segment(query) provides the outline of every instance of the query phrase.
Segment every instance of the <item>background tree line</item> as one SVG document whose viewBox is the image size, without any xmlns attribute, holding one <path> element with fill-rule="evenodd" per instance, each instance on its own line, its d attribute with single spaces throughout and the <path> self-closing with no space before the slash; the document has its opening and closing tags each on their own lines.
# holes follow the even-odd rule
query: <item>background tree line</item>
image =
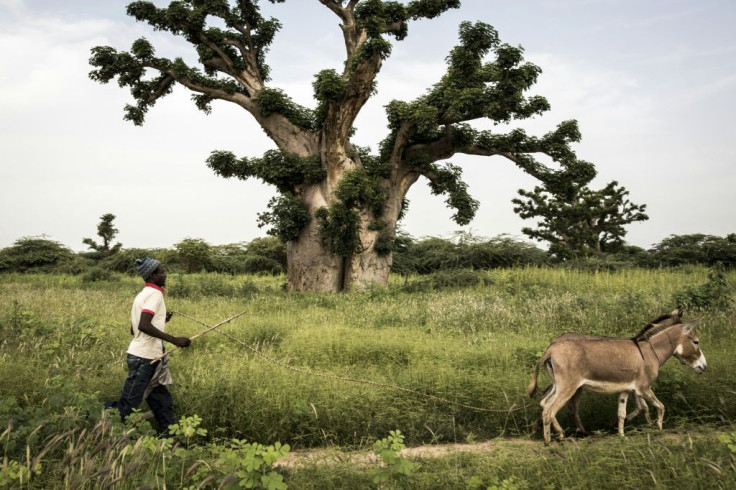
<svg viewBox="0 0 736 490">
<path fill-rule="evenodd" d="M 671 235 L 647 250 L 622 243 L 609 252 L 593 252 L 581 253 L 572 258 L 553 247 L 546 251 L 535 245 L 507 235 L 486 238 L 467 232 L 458 232 L 451 238 L 430 237 L 416 238 L 401 231 L 394 240 L 392 272 L 405 276 L 455 270 L 485 270 L 518 266 L 555 266 L 614 269 L 624 267 L 676 267 L 686 265 L 702 265 L 710 267 L 721 262 L 727 269 L 736 266 L 736 232 L 723 237 L 703 234 Z M 186 238 L 168 248 L 153 249 L 125 248 L 120 243 L 112 244 L 118 231 L 113 225 L 114 215 L 104 214 L 98 227 L 101 244 L 89 238 L 82 240 L 91 250 L 77 253 L 64 245 L 45 236 L 20 238 L 11 246 L 0 250 L 0 272 L 50 272 L 84 274 L 92 281 L 108 278 L 113 273 L 135 273 L 133 259 L 148 255 L 157 257 L 172 271 L 181 273 L 212 272 L 232 274 L 259 274 L 278 275 L 286 272 L 286 245 L 275 236 L 257 238 L 247 243 L 213 245 L 200 238 Z"/>
</svg>

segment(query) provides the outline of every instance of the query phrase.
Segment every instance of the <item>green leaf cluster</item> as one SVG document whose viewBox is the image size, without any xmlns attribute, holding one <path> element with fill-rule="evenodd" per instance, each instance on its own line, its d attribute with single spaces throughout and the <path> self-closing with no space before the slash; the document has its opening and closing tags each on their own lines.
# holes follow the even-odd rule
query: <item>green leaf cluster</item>
<svg viewBox="0 0 736 490">
<path fill-rule="evenodd" d="M 302 201 L 296 196 L 290 193 L 287 193 L 271 199 L 268 206 L 269 211 L 258 214 L 258 227 L 271 226 L 267 233 L 278 238 L 284 243 L 297 239 L 301 231 L 312 219 L 308 209 Z"/>
<path fill-rule="evenodd" d="M 319 228 L 321 237 L 325 245 L 330 252 L 338 256 L 347 257 L 362 250 L 362 246 L 359 235 L 361 222 L 360 215 L 358 211 L 349 207 L 344 203 L 340 201 L 335 201 L 328 207 L 322 207 L 315 212 L 315 216 L 319 223 Z"/>
<path fill-rule="evenodd" d="M 406 447 L 404 443 L 404 436 L 400 430 L 391 430 L 388 437 L 374 441 L 373 448 L 374 452 L 380 459 L 384 466 L 375 468 L 371 471 L 374 483 L 379 484 L 384 484 L 388 482 L 407 483 L 411 478 L 416 468 L 416 464 L 401 456 L 400 452 Z"/>
<path fill-rule="evenodd" d="M 265 87 L 259 91 L 255 98 L 255 100 L 264 116 L 268 116 L 275 113 L 281 114 L 285 117 L 293 124 L 299 127 L 313 131 L 317 129 L 315 114 L 312 110 L 299 105 L 292 101 L 282 90 Z"/>
<path fill-rule="evenodd" d="M 260 158 L 250 158 L 246 157 L 239 159 L 232 153 L 227 151 L 214 151 L 207 160 L 207 164 L 217 175 L 227 178 L 235 177 L 241 180 L 246 180 L 251 177 L 256 177 L 269 184 L 273 185 L 282 193 L 296 193 L 301 186 L 314 184 L 320 182 L 327 176 L 318 156 L 306 157 L 300 157 L 294 154 L 277 150 L 269 150 Z"/>
<path fill-rule="evenodd" d="M 333 69 L 321 70 L 315 77 L 313 84 L 314 96 L 318 103 L 318 108 L 314 111 L 315 127 L 321 127 L 325 120 L 331 103 L 341 100 L 345 94 L 346 88 L 346 81 Z"/>
<path fill-rule="evenodd" d="M 458 167 L 448 163 L 445 167 L 441 167 L 433 165 L 434 169 L 435 179 L 431 180 L 429 184 L 433 194 L 438 195 L 446 194 L 448 196 L 446 202 L 448 206 L 456 210 L 452 217 L 454 221 L 460 225 L 467 225 L 475 215 L 479 205 L 479 202 L 471 197 L 467 190 L 467 184 L 461 180 L 462 170 Z"/>
<path fill-rule="evenodd" d="M 342 256 L 348 256 L 361 250 L 360 230 L 361 222 L 360 212 L 364 210 L 368 211 L 376 218 L 368 225 L 369 229 L 382 230 L 386 229 L 386 223 L 378 218 L 383 214 L 388 192 L 381 183 L 379 178 L 373 175 L 366 168 L 357 168 L 346 173 L 336 187 L 335 192 L 336 201 L 329 206 L 321 208 L 315 213 L 320 225 L 320 234 L 327 247 L 332 253 Z M 390 237 L 383 237 L 378 246 L 382 255 L 391 251 L 386 248 L 390 243 Z"/>
</svg>

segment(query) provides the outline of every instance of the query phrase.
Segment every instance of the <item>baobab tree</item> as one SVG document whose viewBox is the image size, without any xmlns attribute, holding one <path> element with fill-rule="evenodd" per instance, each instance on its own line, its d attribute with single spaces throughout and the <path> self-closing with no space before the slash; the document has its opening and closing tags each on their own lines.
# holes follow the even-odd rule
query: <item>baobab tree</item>
<svg viewBox="0 0 736 490">
<path fill-rule="evenodd" d="M 392 259 L 392 246 L 398 221 L 405 211 L 407 190 L 424 176 L 434 194 L 446 196 L 446 204 L 454 210 L 453 220 L 463 226 L 471 221 L 479 205 L 469 194 L 459 167 L 445 161 L 457 153 L 503 157 L 551 187 L 563 187 L 572 182 L 587 183 L 596 174 L 592 165 L 577 158 L 570 145 L 581 138 L 576 121 L 563 121 L 552 131 L 540 137 L 527 135 L 523 130 L 497 131 L 476 129 L 469 123 L 483 118 L 502 125 L 544 113 L 550 107 L 545 97 L 524 95 L 536 82 L 541 68 L 524 60 L 522 48 L 502 43 L 494 27 L 482 22 L 462 22 L 459 27 L 459 44 L 446 56 L 447 72 L 424 94 L 411 101 L 394 100 L 387 105 L 388 133 L 374 153 L 351 142 L 355 119 L 376 89 L 376 76 L 391 53 L 392 41 L 405 39 L 410 22 L 434 18 L 461 5 L 458 0 L 417 0 L 404 3 L 376 0 L 318 0 L 327 14 L 338 16 L 346 54 L 342 70 L 322 69 L 313 77 L 314 109 L 298 105 L 282 90 L 268 85 L 270 70 L 265 57 L 280 26 L 278 19 L 262 17 L 258 0 L 180 0 L 162 9 L 147 1 L 132 2 L 126 9 L 129 16 L 186 40 L 197 50 L 199 66 L 190 66 L 182 60 L 157 57 L 153 46 L 144 37 L 135 41 L 127 53 L 109 47 L 93 47 L 90 62 L 95 68 L 89 77 L 104 84 L 116 78 L 120 87 L 129 87 L 136 104 L 125 107 L 125 118 L 140 126 L 148 110 L 178 84 L 191 91 L 197 107 L 209 114 L 212 100 L 230 101 L 251 114 L 278 148 L 257 157 L 239 157 L 228 151 L 214 151 L 206 163 L 218 176 L 241 179 L 258 178 L 276 187 L 278 194 L 259 217 L 260 224 L 270 227 L 269 233 L 287 242 L 289 288 L 296 290 L 337 291 L 374 282 L 386 285 Z M 549 168 L 537 159 L 536 154 L 548 155 L 556 164 Z"/>
</svg>

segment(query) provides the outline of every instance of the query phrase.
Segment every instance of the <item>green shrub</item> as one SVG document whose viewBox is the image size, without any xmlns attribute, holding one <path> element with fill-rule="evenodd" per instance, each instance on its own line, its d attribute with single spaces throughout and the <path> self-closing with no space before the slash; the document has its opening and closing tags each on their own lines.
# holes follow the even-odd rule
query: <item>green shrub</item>
<svg viewBox="0 0 736 490">
<path fill-rule="evenodd" d="M 190 273 L 201 272 L 202 270 L 211 268 L 213 251 L 211 246 L 205 240 L 197 238 L 187 238 L 174 245 L 179 257 L 179 264 L 183 270 Z"/>
<path fill-rule="evenodd" d="M 707 281 L 700 285 L 689 285 L 673 294 L 673 303 L 684 306 L 690 309 L 721 308 L 726 308 L 734 304 L 734 300 L 733 296 L 734 290 L 728 280 L 724 265 L 718 262 L 710 269 Z"/>
<path fill-rule="evenodd" d="M 165 249 L 151 249 L 131 248 L 129 249 L 122 249 L 118 252 L 102 260 L 99 264 L 100 267 L 112 271 L 132 275 L 137 275 L 135 260 L 147 257 L 152 257 L 162 262 L 169 273 L 178 270 L 178 256 L 176 251 Z"/>
<path fill-rule="evenodd" d="M 42 237 L 24 237 L 15 241 L 13 245 L 0 251 L 0 270 L 8 272 L 44 272 L 49 271 L 62 262 L 74 259 L 74 253 L 68 248 L 56 241 Z"/>
<path fill-rule="evenodd" d="M 102 281 L 109 281 L 115 279 L 116 277 L 115 273 L 109 270 L 105 269 L 101 267 L 93 267 L 83 274 L 81 276 L 81 281 L 84 283 L 90 283 Z"/>
</svg>

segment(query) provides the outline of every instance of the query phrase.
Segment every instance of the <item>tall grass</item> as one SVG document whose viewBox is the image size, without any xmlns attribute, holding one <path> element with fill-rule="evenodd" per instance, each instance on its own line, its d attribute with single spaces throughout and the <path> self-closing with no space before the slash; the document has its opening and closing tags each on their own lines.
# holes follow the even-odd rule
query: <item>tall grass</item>
<svg viewBox="0 0 736 490">
<path fill-rule="evenodd" d="M 586 272 L 571 269 L 521 268 L 487 272 L 474 286 L 408 289 L 401 280 L 392 280 L 390 287 L 343 294 L 287 293 L 281 288 L 284 278 L 210 275 L 169 276 L 167 307 L 212 325 L 243 310 L 246 314 L 221 328 L 239 343 L 212 332 L 195 340 L 190 348 L 172 353 L 173 391 L 178 414 L 200 416 L 209 438 L 234 438 L 267 443 L 284 442 L 297 449 L 319 447 L 364 448 L 399 427 L 408 445 L 472 441 L 508 436 L 537 439 L 538 406 L 524 394 L 533 366 L 552 338 L 568 331 L 615 336 L 631 336 L 650 320 L 675 308 L 673 297 L 685 287 L 707 281 L 707 269 Z M 0 410 L 0 419 L 20 410 L 69 403 L 93 412 L 104 402 L 117 397 L 125 375 L 123 356 L 128 343 L 129 306 L 141 283 L 124 275 L 90 284 L 72 276 L 0 275 L 0 391 L 3 400 L 15 399 L 17 408 Z M 703 316 L 698 332 L 710 368 L 702 377 L 672 361 L 665 365 L 653 389 L 666 406 L 666 428 L 707 426 L 728 429 L 736 418 L 733 306 L 697 312 Z M 584 396 L 580 412 L 588 430 L 614 434 L 615 397 Z M 205 328 L 179 315 L 166 328 L 172 333 L 191 336 Z M 54 401 L 54 390 L 84 394 L 83 400 Z M 275 364 L 245 348 L 244 344 L 281 363 Z M 642 421 L 634 420 L 631 428 L 642 427 Z M 347 380 L 364 379 L 371 385 Z M 563 414 L 561 424 L 571 425 Z"/>
</svg>

